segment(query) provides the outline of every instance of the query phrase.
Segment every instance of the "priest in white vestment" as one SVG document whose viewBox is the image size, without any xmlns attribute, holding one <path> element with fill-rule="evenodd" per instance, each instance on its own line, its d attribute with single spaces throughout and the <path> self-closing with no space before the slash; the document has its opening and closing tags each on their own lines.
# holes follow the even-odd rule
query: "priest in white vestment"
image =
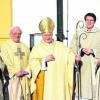
<svg viewBox="0 0 100 100">
<path fill-rule="evenodd" d="M 82 63 L 80 70 L 80 81 L 79 83 L 80 85 L 78 89 L 78 81 L 76 80 L 75 96 L 81 100 L 98 100 L 100 99 L 96 99 L 98 94 L 97 88 L 99 89 L 100 87 L 96 85 L 99 81 L 99 79 L 97 79 L 97 77 L 100 78 L 97 73 L 99 72 L 96 72 L 97 67 L 97 63 L 100 59 L 100 30 L 98 28 L 94 27 L 94 25 L 96 21 L 96 17 L 94 13 L 87 13 L 84 17 L 85 23 L 85 27 L 84 27 L 77 31 L 77 32 L 74 36 L 71 42 L 70 47 L 72 51 L 76 54 L 74 55 L 77 55 L 77 51 L 80 52 L 81 59 Z M 76 47 L 79 46 L 81 47 Z M 79 51 L 77 50 L 80 49 Z M 79 90 L 79 94 L 78 92 Z"/>
<path fill-rule="evenodd" d="M 8 88 L 9 92 L 9 100 L 31 100 L 30 92 L 29 81 L 29 77 L 31 76 L 30 73 L 31 73 L 29 69 L 27 67 L 28 63 L 29 55 L 30 52 L 28 48 L 24 43 L 20 42 L 21 35 L 22 33 L 22 29 L 21 31 L 20 27 L 16 26 L 14 27 L 10 30 L 10 38 L 6 43 L 2 45 L 1 50 L 1 56 L 5 64 L 6 64 L 10 80 L 9 78 L 9 82 Z"/>
</svg>

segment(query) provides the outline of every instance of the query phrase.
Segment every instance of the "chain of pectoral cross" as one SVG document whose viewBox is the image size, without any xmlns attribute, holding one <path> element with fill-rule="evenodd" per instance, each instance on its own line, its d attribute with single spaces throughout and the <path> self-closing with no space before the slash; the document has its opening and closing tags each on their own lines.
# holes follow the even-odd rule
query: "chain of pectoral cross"
<svg viewBox="0 0 100 100">
<path fill-rule="evenodd" d="M 21 51 L 21 48 L 17 48 L 17 52 L 15 52 L 15 55 L 20 57 L 20 59 L 23 59 L 23 56 L 25 56 L 25 53 Z"/>
</svg>

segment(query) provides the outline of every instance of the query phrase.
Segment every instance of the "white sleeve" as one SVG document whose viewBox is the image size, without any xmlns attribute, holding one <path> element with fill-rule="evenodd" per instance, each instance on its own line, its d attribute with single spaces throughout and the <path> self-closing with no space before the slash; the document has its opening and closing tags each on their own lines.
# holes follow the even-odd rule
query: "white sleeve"
<svg viewBox="0 0 100 100">
<path fill-rule="evenodd" d="M 41 69 L 42 71 L 46 71 L 47 69 L 45 58 L 42 59 L 42 64 Z"/>
</svg>

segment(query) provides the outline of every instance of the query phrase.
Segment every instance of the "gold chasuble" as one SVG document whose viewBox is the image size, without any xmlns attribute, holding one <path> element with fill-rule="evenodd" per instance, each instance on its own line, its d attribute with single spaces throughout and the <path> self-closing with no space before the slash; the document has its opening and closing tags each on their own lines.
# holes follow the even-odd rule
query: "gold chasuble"
<svg viewBox="0 0 100 100">
<path fill-rule="evenodd" d="M 7 66 L 8 71 L 10 79 L 9 82 L 9 87 L 8 85 L 9 92 L 9 96 L 10 100 L 30 100 L 30 92 L 29 83 L 29 79 L 27 75 L 22 77 L 16 77 L 18 76 L 14 75 L 22 69 L 25 70 L 27 69 L 28 71 L 27 67 L 29 56 L 29 49 L 24 45 L 26 44 L 20 43 L 16 43 L 11 40 L 8 40 L 6 44 L 2 45 L 1 50 L 1 55 L 4 62 Z"/>
<path fill-rule="evenodd" d="M 74 57 L 72 53 L 68 51 L 68 49 L 64 46 L 62 45 L 64 44 L 58 41 L 53 41 L 52 43 L 48 44 L 47 44 L 42 41 L 40 41 L 40 43 L 38 45 L 34 46 L 30 55 L 29 63 L 29 67 L 30 65 L 32 69 L 32 73 L 33 77 L 31 81 L 31 92 L 34 94 L 36 92 L 36 98 L 32 98 L 35 100 L 72 100 L 73 81 L 73 67 Z M 47 70 L 45 71 L 41 71 L 42 61 L 43 58 L 51 54 L 53 54 L 55 58 L 55 61 L 51 61 L 47 63 Z M 35 89 L 35 84 L 36 86 L 36 91 Z"/>
<path fill-rule="evenodd" d="M 8 35 L 9 31 L 9 30 L 12 24 L 12 0 L 0 0 L 0 45 L 3 43 L 9 38 L 9 33 Z"/>
</svg>

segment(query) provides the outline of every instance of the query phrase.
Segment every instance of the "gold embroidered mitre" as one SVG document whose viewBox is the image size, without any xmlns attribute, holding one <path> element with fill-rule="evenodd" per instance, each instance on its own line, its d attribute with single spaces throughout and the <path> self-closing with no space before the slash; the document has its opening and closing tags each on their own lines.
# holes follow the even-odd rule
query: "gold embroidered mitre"
<svg viewBox="0 0 100 100">
<path fill-rule="evenodd" d="M 42 34 L 43 33 L 48 32 L 53 33 L 54 27 L 55 27 L 54 23 L 52 19 L 48 17 L 45 17 L 47 18 L 42 19 L 39 24 L 39 28 Z"/>
</svg>

